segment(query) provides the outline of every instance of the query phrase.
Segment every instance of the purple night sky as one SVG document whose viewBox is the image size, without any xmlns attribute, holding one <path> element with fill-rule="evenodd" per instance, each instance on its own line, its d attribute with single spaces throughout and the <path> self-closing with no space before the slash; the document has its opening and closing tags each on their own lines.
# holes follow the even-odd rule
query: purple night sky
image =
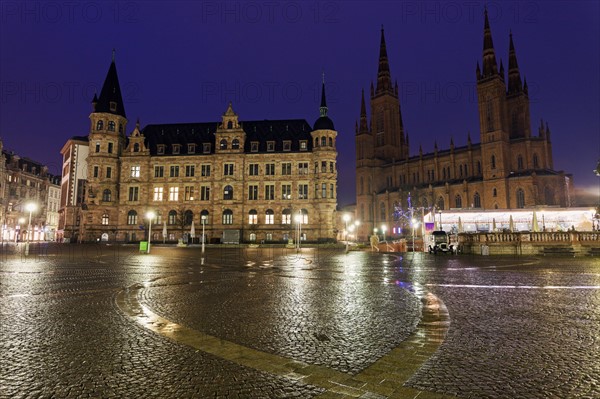
<svg viewBox="0 0 600 399">
<path fill-rule="evenodd" d="M 483 7 L 487 4 L 497 59 L 508 65 L 509 33 L 512 29 L 521 75 L 527 78 L 531 104 L 532 132 L 536 132 L 541 117 L 548 122 L 552 133 L 555 169 L 573 173 L 576 187 L 597 197 L 600 193 L 600 181 L 592 172 L 600 156 L 600 4 L 596 1 L 449 1 L 431 2 L 409 1 L 209 1 L 37 2 L 3 0 L 0 4 L 0 133 L 6 149 L 49 165 L 51 173 L 60 174 L 60 149 L 70 136 L 88 134 L 92 96 L 100 88 L 110 65 L 112 49 L 116 48 L 116 62 L 131 133 L 138 116 L 142 124 L 217 121 L 231 100 L 241 120 L 305 118 L 311 125 L 319 115 L 321 73 L 325 71 L 329 112 L 338 131 L 339 205 L 354 203 L 355 163 L 354 122 L 359 117 L 361 88 L 368 92 L 370 82 L 376 79 L 381 24 L 384 28 L 392 78 L 399 82 L 404 126 L 410 136 L 411 155 L 416 155 L 421 144 L 424 152 L 432 152 L 436 140 L 440 148 L 448 148 L 451 136 L 457 146 L 465 145 L 469 131 L 474 142 L 480 142 L 475 86 L 475 66 L 482 59 L 483 31 Z"/>
</svg>

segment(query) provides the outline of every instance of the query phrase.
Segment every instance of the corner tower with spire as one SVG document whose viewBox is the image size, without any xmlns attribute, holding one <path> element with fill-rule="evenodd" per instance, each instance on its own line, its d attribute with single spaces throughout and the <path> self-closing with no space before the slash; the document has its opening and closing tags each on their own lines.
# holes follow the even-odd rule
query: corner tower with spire
<svg viewBox="0 0 600 399">
<path fill-rule="evenodd" d="M 87 185 L 84 204 L 87 211 L 85 227 L 86 231 L 81 234 L 92 235 L 106 227 L 107 222 L 116 225 L 119 217 L 118 206 L 120 173 L 122 161 L 121 157 L 126 144 L 125 132 L 128 120 L 126 114 L 115 62 L 115 54 L 113 49 L 112 59 L 99 96 L 95 93 L 92 103 L 92 111 L 89 117 L 90 121 L 89 142 L 89 153 L 87 159 Z"/>
</svg>

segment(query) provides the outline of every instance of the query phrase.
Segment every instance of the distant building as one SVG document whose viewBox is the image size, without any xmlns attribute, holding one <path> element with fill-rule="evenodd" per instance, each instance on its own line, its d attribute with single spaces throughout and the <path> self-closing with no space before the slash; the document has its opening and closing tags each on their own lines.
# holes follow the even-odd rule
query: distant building
<svg viewBox="0 0 600 399">
<path fill-rule="evenodd" d="M 483 65 L 476 68 L 478 102 L 480 125 L 480 143 L 473 143 L 469 134 L 466 146 L 456 147 L 449 136 L 450 148 L 440 150 L 435 142 L 434 152 L 424 154 L 420 147 L 418 155 L 409 155 L 409 136 L 404 130 L 397 83 L 392 83 L 383 29 L 381 35 L 378 73 L 376 86 L 371 83 L 370 96 L 371 119 L 369 124 L 363 90 L 360 119 L 356 126 L 356 155 L 357 217 L 361 222 L 359 236 L 363 239 L 382 225 L 394 225 L 394 211 L 397 206 L 406 210 L 410 206 L 421 208 L 426 212 L 433 209 L 502 209 L 531 207 L 541 205 L 571 207 L 572 175 L 554 170 L 550 129 L 542 122 L 535 136 L 531 131 L 528 89 L 527 82 L 521 79 L 512 33 L 509 38 L 508 81 L 502 62 L 498 68 L 486 10 L 484 26 Z"/>
<path fill-rule="evenodd" d="M 126 136 L 127 120 L 115 63 L 113 59 L 99 97 L 94 96 L 86 160 L 86 184 L 82 185 L 83 203 L 76 196 L 76 179 L 63 174 L 63 194 L 69 200 L 63 201 L 62 222 L 65 238 L 72 225 L 72 233 L 85 241 L 102 239 L 134 241 L 144 239 L 148 224 L 146 213 L 152 210 L 156 215 L 152 222 L 153 240 L 162 240 L 165 228 L 168 241 L 187 237 L 193 227 L 198 241 L 204 224 L 207 241 L 213 242 L 227 236 L 227 240 L 250 242 L 272 241 L 283 242 L 301 235 L 303 240 L 316 241 L 333 240 L 336 234 L 337 176 L 336 130 L 327 113 L 324 82 L 319 116 L 313 126 L 303 119 L 247 121 L 239 120 L 230 103 L 219 122 L 180 123 L 149 125 L 141 129 L 138 121 L 130 135 Z M 64 170 L 74 176 L 76 168 L 67 156 L 77 141 L 72 140 L 63 149 Z M 82 148 L 84 139 L 79 141 L 77 162 L 84 161 Z"/>
<path fill-rule="evenodd" d="M 29 239 L 34 241 L 47 239 L 46 228 L 48 213 L 48 196 L 56 178 L 48 173 L 48 168 L 42 164 L 27 158 L 23 158 L 11 151 L 4 151 L 2 141 L 0 140 L 1 155 L 0 160 L 0 186 L 1 202 L 0 219 L 1 227 L 0 238 L 4 241 L 26 240 L 26 232 L 29 222 L 29 212 L 25 209 L 28 203 L 34 203 L 36 208 L 31 214 L 31 229 L 29 233 Z"/>
<path fill-rule="evenodd" d="M 45 239 L 48 241 L 57 241 L 57 234 L 59 218 L 59 213 L 61 198 L 61 177 L 59 176 L 50 175 L 49 180 L 46 213 L 46 217 L 44 229 L 45 235 Z"/>
<path fill-rule="evenodd" d="M 79 240 L 81 227 L 81 208 L 84 201 L 86 183 L 87 181 L 87 159 L 89 151 L 88 140 L 88 136 L 74 136 L 67 141 L 61 150 L 61 154 L 63 158 L 62 165 L 62 175 L 60 187 L 61 191 L 61 201 L 59 209 L 59 219 L 56 240 L 61 242 L 66 241 L 71 241 L 75 242 Z"/>
</svg>

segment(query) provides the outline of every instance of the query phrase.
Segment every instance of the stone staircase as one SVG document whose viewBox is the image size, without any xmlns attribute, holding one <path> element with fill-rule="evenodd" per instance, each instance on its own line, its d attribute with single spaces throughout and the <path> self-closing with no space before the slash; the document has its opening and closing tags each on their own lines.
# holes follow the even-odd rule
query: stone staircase
<svg viewBox="0 0 600 399">
<path fill-rule="evenodd" d="M 544 247 L 542 252 L 543 256 L 567 256 L 574 257 L 576 253 L 575 249 L 571 246 L 563 245 L 562 246 L 558 246 Z"/>
</svg>

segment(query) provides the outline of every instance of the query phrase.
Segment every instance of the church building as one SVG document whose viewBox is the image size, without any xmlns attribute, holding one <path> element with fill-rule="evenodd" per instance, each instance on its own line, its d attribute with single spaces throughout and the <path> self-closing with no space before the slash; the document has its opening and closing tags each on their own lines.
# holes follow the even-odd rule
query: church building
<svg viewBox="0 0 600 399">
<path fill-rule="evenodd" d="M 398 222 L 394 220 L 395 210 L 412 208 L 424 213 L 440 210 L 457 209 L 510 209 L 542 206 L 559 206 L 566 207 L 571 205 L 572 175 L 554 170 L 550 129 L 547 123 L 541 123 L 536 134 L 531 132 L 530 105 L 526 80 L 522 80 L 512 35 L 509 36 L 508 75 L 501 61 L 498 68 L 487 11 L 485 15 L 482 66 L 477 63 L 476 72 L 480 135 L 479 143 L 473 142 L 469 134 L 466 146 L 455 146 L 450 136 L 450 148 L 440 149 L 435 142 L 433 153 L 424 153 L 420 147 L 417 155 L 409 153 L 409 138 L 404 128 L 399 97 L 398 84 L 392 82 L 383 28 L 381 34 L 377 83 L 370 88 L 370 117 L 369 121 L 363 90 L 361 102 L 360 119 L 356 124 L 356 216 L 361 222 L 359 237 L 364 239 L 382 225 L 393 226 Z"/>
</svg>

